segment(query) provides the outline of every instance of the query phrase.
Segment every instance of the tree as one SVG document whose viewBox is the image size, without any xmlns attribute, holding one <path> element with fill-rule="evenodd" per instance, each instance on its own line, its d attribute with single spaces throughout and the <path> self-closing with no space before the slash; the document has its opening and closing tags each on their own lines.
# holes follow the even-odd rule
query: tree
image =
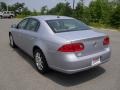
<svg viewBox="0 0 120 90">
<path fill-rule="evenodd" d="M 102 12 L 101 9 L 102 11 L 100 4 L 100 0 L 95 0 L 97 1 L 93 1 L 91 2 L 89 7 L 90 11 L 91 21 L 94 22 L 99 22 L 102 16 Z"/>
<path fill-rule="evenodd" d="M 26 15 L 27 16 L 31 14 L 31 11 L 26 7 L 25 6 L 22 10 L 21 14 L 24 15 Z"/>
<path fill-rule="evenodd" d="M 17 14 L 22 14 L 20 13 L 24 10 L 22 9 L 26 9 L 24 8 L 25 4 L 26 3 L 20 3 L 18 2 L 12 5 L 9 5 L 9 10 L 13 11 Z"/>
<path fill-rule="evenodd" d="M 67 2 L 65 3 L 58 3 L 55 7 L 48 11 L 48 14 L 52 14 L 53 15 L 54 14 L 59 15 L 72 16 L 72 9 L 70 5 L 71 4 Z"/>
<path fill-rule="evenodd" d="M 120 28 L 120 5 L 118 5 L 115 9 L 111 16 L 110 20 L 110 24 L 111 26 L 116 28 Z"/>
<path fill-rule="evenodd" d="M 90 24 L 90 12 L 89 7 L 85 6 L 84 7 L 83 18 L 81 20 L 86 23 L 89 24 Z"/>
<path fill-rule="evenodd" d="M 91 21 L 94 22 L 107 23 L 109 22 L 110 15 L 112 11 L 112 9 L 108 0 L 94 0 L 96 1 L 92 1 L 90 4 L 89 9 L 90 7 L 90 11 Z"/>
<path fill-rule="evenodd" d="M 75 17 L 79 19 L 82 19 L 83 18 L 84 8 L 83 3 L 82 2 L 78 2 L 74 12 Z"/>
<path fill-rule="evenodd" d="M 48 15 L 49 14 L 55 15 L 53 14 L 59 15 L 62 8 L 63 9 L 65 7 L 65 3 L 58 3 L 56 6 L 48 11 Z"/>
<path fill-rule="evenodd" d="M 32 13 L 33 17 L 34 16 L 38 15 L 38 12 L 34 9 Z"/>
<path fill-rule="evenodd" d="M 70 16 L 72 16 L 72 9 L 70 5 L 70 3 L 66 2 L 62 8 L 60 10 L 59 15 Z"/>
<path fill-rule="evenodd" d="M 107 0 L 102 0 L 101 5 L 102 3 L 101 7 L 102 11 L 101 9 L 102 12 L 101 21 L 103 24 L 108 24 L 109 22 L 110 17 L 112 12 L 112 8 L 109 1 Z"/>
<path fill-rule="evenodd" d="M 43 15 L 47 14 L 48 10 L 47 6 L 43 6 L 41 9 L 41 15 Z"/>
<path fill-rule="evenodd" d="M 5 2 L 0 2 L 0 11 L 4 11 L 7 10 L 7 6 Z"/>
</svg>

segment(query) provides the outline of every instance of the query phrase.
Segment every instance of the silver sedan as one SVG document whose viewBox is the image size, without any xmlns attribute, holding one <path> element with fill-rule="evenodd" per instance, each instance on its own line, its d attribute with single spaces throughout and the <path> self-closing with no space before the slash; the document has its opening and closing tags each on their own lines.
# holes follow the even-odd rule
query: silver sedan
<svg viewBox="0 0 120 90">
<path fill-rule="evenodd" d="M 16 25 L 12 25 L 10 30 L 9 33 L 10 44 L 13 48 L 17 46 L 23 50 L 29 55 L 34 58 L 36 65 L 37 69 L 43 74 L 47 72 L 50 68 L 64 73 L 70 74 L 82 71 L 83 70 L 89 69 L 93 67 L 97 66 L 110 60 L 111 53 L 109 36 L 103 33 L 98 32 L 90 28 L 85 24 L 80 21 L 73 18 L 64 16 L 59 16 L 47 15 L 45 16 L 34 16 L 28 17 L 22 20 Z"/>
</svg>

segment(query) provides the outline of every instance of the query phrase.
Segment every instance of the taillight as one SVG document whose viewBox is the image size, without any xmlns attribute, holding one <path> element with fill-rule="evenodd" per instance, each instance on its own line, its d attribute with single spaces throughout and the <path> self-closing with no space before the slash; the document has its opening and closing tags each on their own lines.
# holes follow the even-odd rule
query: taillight
<svg viewBox="0 0 120 90">
<path fill-rule="evenodd" d="M 103 45 L 109 45 L 110 43 L 109 37 L 107 37 L 109 36 L 105 37 L 103 41 Z"/>
<path fill-rule="evenodd" d="M 72 52 L 83 51 L 84 49 L 84 44 L 82 43 L 73 43 L 69 44 L 66 44 L 59 48 L 58 51 L 63 52 Z"/>
</svg>

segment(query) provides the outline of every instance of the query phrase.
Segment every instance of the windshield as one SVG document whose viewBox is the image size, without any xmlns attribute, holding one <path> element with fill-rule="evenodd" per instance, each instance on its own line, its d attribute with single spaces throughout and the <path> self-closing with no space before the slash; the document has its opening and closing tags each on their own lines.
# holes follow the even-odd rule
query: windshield
<svg viewBox="0 0 120 90">
<path fill-rule="evenodd" d="M 73 31 L 86 30 L 91 29 L 89 27 L 80 21 L 79 21 L 75 19 L 58 19 L 54 20 L 48 20 L 46 21 L 52 30 L 57 33 L 58 32 L 66 32 Z"/>
</svg>

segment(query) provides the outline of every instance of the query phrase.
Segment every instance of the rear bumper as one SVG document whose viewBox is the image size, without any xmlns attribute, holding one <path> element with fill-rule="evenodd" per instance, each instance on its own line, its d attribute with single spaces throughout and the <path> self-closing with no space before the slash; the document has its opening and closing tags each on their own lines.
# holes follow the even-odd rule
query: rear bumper
<svg viewBox="0 0 120 90">
<path fill-rule="evenodd" d="M 56 68 L 56 70 L 67 74 L 72 74 L 82 71 L 87 70 L 100 65 L 101 64 L 108 62 L 110 59 L 111 58 L 107 59 L 104 61 L 96 65 L 92 66 L 87 66 L 79 69 L 69 70 L 62 69 L 58 68 Z"/>
<path fill-rule="evenodd" d="M 50 67 L 56 70 L 64 73 L 71 74 L 82 71 L 88 69 L 92 68 L 93 67 L 97 66 L 106 62 L 110 60 L 111 52 L 110 48 L 106 48 L 105 50 L 94 54 L 81 57 L 78 57 L 74 54 L 69 54 L 71 53 L 67 54 L 60 55 L 58 54 L 54 54 L 52 58 L 54 61 L 55 59 L 54 63 L 52 63 Z M 95 57 L 100 57 L 100 63 L 96 64 L 97 65 L 92 65 L 92 62 L 93 58 L 97 58 Z"/>
</svg>

